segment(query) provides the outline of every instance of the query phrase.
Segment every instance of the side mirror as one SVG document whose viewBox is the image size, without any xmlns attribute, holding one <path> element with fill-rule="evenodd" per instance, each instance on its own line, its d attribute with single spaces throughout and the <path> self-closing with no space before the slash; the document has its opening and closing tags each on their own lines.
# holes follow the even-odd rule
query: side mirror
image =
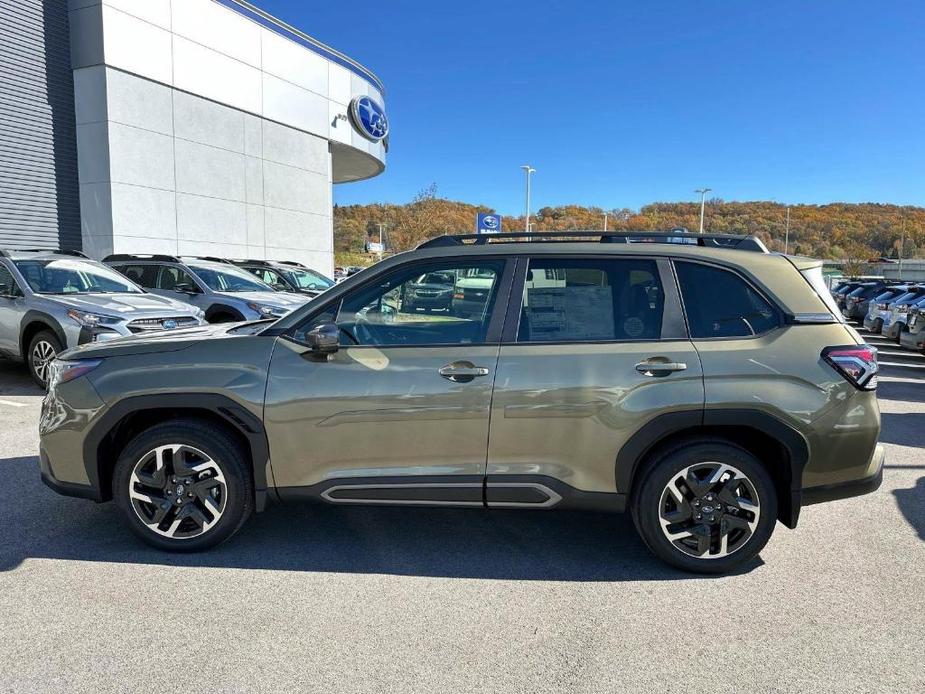
<svg viewBox="0 0 925 694">
<path fill-rule="evenodd" d="M 197 293 L 193 286 L 187 283 L 179 283 L 174 286 L 173 290 L 177 292 L 189 294 L 193 294 Z"/>
<path fill-rule="evenodd" d="M 7 284 L 0 284 L 0 297 L 8 297 L 12 296 L 12 292 L 10 286 Z"/>
<path fill-rule="evenodd" d="M 340 330 L 336 324 L 330 323 L 326 323 L 315 327 L 306 334 L 306 339 L 311 351 L 315 355 L 326 355 L 336 353 L 339 349 L 339 340 Z"/>
</svg>

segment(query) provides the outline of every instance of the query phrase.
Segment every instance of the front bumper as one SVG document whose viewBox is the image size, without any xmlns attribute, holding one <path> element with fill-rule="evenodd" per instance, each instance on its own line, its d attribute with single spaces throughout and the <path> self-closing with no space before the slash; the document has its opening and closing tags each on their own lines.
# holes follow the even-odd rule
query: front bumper
<svg viewBox="0 0 925 694">
<path fill-rule="evenodd" d="M 863 495 L 876 491 L 882 485 L 885 450 L 882 444 L 877 444 L 875 448 L 867 470 L 869 474 L 859 479 L 845 481 L 833 484 L 811 487 L 803 489 L 801 494 L 803 506 Z"/>
<path fill-rule="evenodd" d="M 864 319 L 863 324 L 866 329 L 872 332 L 879 332 L 880 328 L 879 322 L 880 320 L 879 316 L 875 316 L 867 315 Z"/>
<path fill-rule="evenodd" d="M 44 448 L 40 448 L 40 472 L 42 482 L 51 489 L 61 495 L 98 501 L 102 501 L 100 491 L 91 485 L 89 485 L 61 481 L 56 478 L 51 467 L 48 456 Z"/>
</svg>

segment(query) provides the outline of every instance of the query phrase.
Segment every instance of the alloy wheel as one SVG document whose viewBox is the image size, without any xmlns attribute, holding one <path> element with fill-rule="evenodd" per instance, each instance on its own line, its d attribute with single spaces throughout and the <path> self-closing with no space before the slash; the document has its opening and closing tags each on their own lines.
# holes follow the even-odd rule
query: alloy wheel
<svg viewBox="0 0 925 694">
<path fill-rule="evenodd" d="M 176 444 L 159 446 L 145 454 L 134 466 L 129 481 L 129 495 L 132 507 L 139 519 L 153 532 L 172 539 L 190 539 L 202 535 L 218 523 L 226 507 L 228 491 L 225 478 L 219 465 L 203 451 L 184 444 Z"/>
<path fill-rule="evenodd" d="M 31 355 L 31 361 L 33 370 L 38 379 L 43 383 L 48 383 L 49 370 L 50 365 L 57 355 L 55 347 L 45 340 L 39 340 L 34 344 Z"/>
<path fill-rule="evenodd" d="M 716 462 L 702 462 L 687 467 L 672 477 L 662 492 L 659 503 L 659 520 L 663 534 L 674 547 L 687 555 L 702 559 L 715 559 L 725 557 L 742 548 L 754 534 L 760 518 L 760 501 L 754 484 L 743 472 L 728 464 Z"/>
</svg>

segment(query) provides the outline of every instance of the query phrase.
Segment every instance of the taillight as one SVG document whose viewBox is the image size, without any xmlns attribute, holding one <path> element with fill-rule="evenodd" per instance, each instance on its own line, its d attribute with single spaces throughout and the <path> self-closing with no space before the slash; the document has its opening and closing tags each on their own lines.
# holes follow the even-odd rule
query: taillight
<svg viewBox="0 0 925 694">
<path fill-rule="evenodd" d="M 877 358 L 877 349 L 867 344 L 859 345 L 828 347 L 823 350 L 821 357 L 831 365 L 847 380 L 856 387 L 862 390 L 875 390 L 877 386 L 878 363 Z"/>
</svg>

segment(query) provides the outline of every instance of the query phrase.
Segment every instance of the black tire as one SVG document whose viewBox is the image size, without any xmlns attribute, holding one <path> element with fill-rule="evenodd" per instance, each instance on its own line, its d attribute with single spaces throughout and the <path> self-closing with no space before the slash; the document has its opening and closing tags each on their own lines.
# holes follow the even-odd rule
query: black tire
<svg viewBox="0 0 925 694">
<path fill-rule="evenodd" d="M 765 547 L 775 527 L 777 515 L 777 498 L 774 483 L 765 467 L 749 452 L 725 440 L 701 439 L 684 443 L 663 452 L 645 469 L 642 481 L 635 489 L 631 504 L 631 513 L 638 532 L 651 551 L 668 564 L 686 571 L 710 574 L 726 573 L 751 560 Z M 740 524 L 756 517 L 736 503 L 729 513 L 722 511 L 710 517 L 717 518 L 717 523 L 696 523 L 692 517 L 663 531 L 661 522 L 663 505 L 673 506 L 674 502 L 668 500 L 668 485 L 678 475 L 692 466 L 704 465 L 694 473 L 708 476 L 710 464 L 730 466 L 743 474 L 758 500 L 757 520 L 751 530 L 730 530 L 726 536 L 727 543 L 733 538 L 740 544 L 723 557 L 718 544 L 724 536 L 720 529 L 728 529 L 732 523 Z M 681 549 L 666 536 L 667 531 L 685 533 L 688 526 L 695 531 L 688 538 L 677 540 L 677 544 L 696 543 L 699 535 L 710 538 L 710 545 L 703 556 L 692 556 L 689 552 L 697 552 L 696 548 Z M 702 504 L 704 498 L 682 483 L 693 500 L 687 507 L 693 511 L 693 503 Z M 711 495 L 719 491 L 726 485 L 712 485 Z M 700 488 L 710 490 L 710 486 L 702 482 Z M 744 484 L 739 477 L 733 482 Z M 676 511 L 684 515 L 679 506 Z M 713 506 L 698 506 L 703 509 Z"/>
<path fill-rule="evenodd" d="M 201 420 L 179 419 L 158 424 L 139 434 L 123 449 L 115 466 L 112 485 L 113 499 L 124 514 L 132 531 L 147 543 L 159 549 L 180 552 L 195 552 L 213 547 L 233 536 L 253 511 L 254 493 L 248 462 L 240 443 L 220 427 Z M 154 530 L 143 521 L 140 514 L 154 506 L 141 506 L 142 511 L 136 511 L 135 502 L 130 497 L 130 481 L 135 470 L 156 448 L 178 444 L 203 452 L 219 470 L 224 479 L 223 507 L 216 523 L 199 534 L 187 538 L 167 537 Z M 181 491 L 180 495 L 165 489 L 165 499 L 184 495 L 181 487 L 172 487 Z M 190 499 L 189 504 L 202 508 L 198 498 Z M 168 515 L 161 524 L 168 528 L 172 519 Z M 164 482 L 172 488 L 169 476 Z M 196 521 L 182 521 L 188 525 Z"/>
<path fill-rule="evenodd" d="M 35 383 L 43 389 L 47 389 L 48 363 L 63 350 L 60 340 L 51 330 L 41 330 L 32 337 L 29 343 L 25 357 L 28 370 Z M 52 350 L 53 354 L 43 367 L 39 362 L 39 350 L 44 355 L 49 354 L 48 349 Z"/>
</svg>

